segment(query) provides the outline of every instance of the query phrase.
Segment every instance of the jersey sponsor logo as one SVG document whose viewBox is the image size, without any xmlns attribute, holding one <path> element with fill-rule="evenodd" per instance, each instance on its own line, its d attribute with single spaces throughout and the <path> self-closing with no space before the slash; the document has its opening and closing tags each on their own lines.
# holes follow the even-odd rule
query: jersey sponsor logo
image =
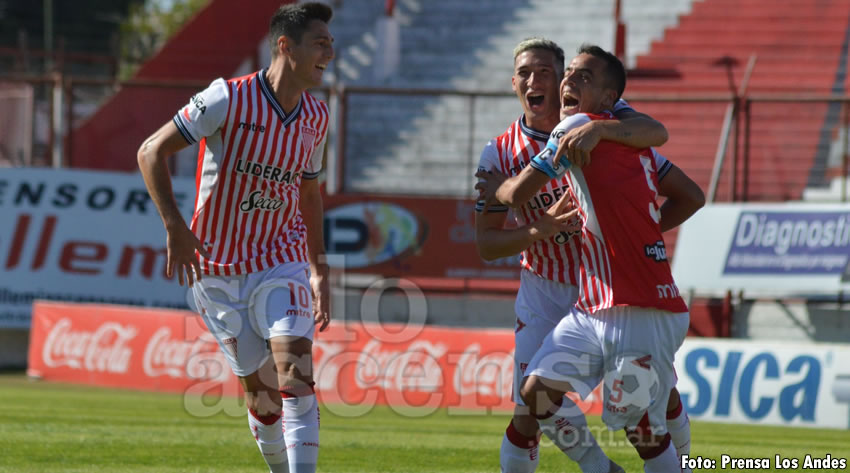
<svg viewBox="0 0 850 473">
<path fill-rule="evenodd" d="M 301 172 L 294 172 L 277 167 L 240 159 L 237 160 L 235 170 L 239 173 L 246 174 L 284 184 L 291 184 L 300 176 Z"/>
<path fill-rule="evenodd" d="M 286 311 L 286 315 L 289 316 L 310 317 L 312 316 L 311 312 L 307 310 L 301 309 L 289 309 L 287 310 Z"/>
<path fill-rule="evenodd" d="M 527 203 L 529 210 L 542 210 L 547 208 L 553 204 L 564 195 L 569 188 L 569 185 L 563 185 L 552 190 L 552 192 L 541 192 L 532 197 L 532 199 Z"/>
<path fill-rule="evenodd" d="M 654 259 L 654 261 L 659 262 L 667 261 L 667 256 L 666 251 L 665 244 L 663 240 L 658 240 L 655 244 L 651 245 L 645 245 L 645 256 Z"/>
<path fill-rule="evenodd" d="M 301 131 L 300 138 L 302 146 L 307 149 L 312 149 L 315 143 L 317 135 L 317 130 L 305 125 L 301 125 Z"/>
<path fill-rule="evenodd" d="M 190 100 L 200 112 L 202 114 L 204 114 L 207 108 L 204 102 L 203 97 L 199 94 L 195 94 L 197 95 L 192 96 Z"/>
<path fill-rule="evenodd" d="M 674 283 L 670 283 L 672 284 L 655 285 L 658 292 L 658 298 L 663 299 L 674 299 L 679 297 L 680 295 L 678 288 Z"/>
<path fill-rule="evenodd" d="M 256 123 L 238 122 L 238 128 L 254 132 L 256 131 L 261 133 L 265 132 L 265 126 L 261 125 L 257 125 Z"/>
<path fill-rule="evenodd" d="M 239 207 L 243 212 L 247 212 L 255 210 L 269 210 L 276 211 L 285 205 L 283 200 L 266 197 L 261 195 L 262 191 L 254 191 L 246 199 L 241 202 Z"/>
</svg>

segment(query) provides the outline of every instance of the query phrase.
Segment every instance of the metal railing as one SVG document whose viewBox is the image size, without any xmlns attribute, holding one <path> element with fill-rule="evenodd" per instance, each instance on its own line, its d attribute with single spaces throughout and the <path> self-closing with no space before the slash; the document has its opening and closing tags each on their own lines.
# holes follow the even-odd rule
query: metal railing
<svg viewBox="0 0 850 473">
<path fill-rule="evenodd" d="M 759 144 L 753 142 L 754 107 L 770 104 L 805 104 L 831 107 L 832 124 L 828 119 L 821 128 L 820 134 L 839 136 L 840 172 L 832 162 L 834 174 L 842 176 L 839 201 L 848 202 L 847 176 L 850 169 L 848 162 L 848 127 L 850 123 L 850 95 L 822 94 L 779 94 L 697 93 L 665 94 L 627 93 L 626 98 L 633 103 L 709 103 L 726 104 L 734 112 L 726 115 L 725 125 L 717 130 L 719 141 L 714 158 L 712 176 L 707 190 L 711 200 L 715 200 L 719 183 L 726 181 L 730 190 L 729 201 L 745 201 L 751 198 L 752 147 Z M 478 122 L 482 108 L 486 109 L 488 101 L 503 100 L 514 96 L 508 92 L 463 91 L 447 89 L 398 89 L 374 87 L 340 87 L 316 89 L 316 94 L 330 101 L 333 116 L 329 155 L 329 185 L 331 190 L 346 191 L 345 161 L 358 158 L 350 155 L 350 134 L 363 125 L 352 114 L 350 103 L 352 98 L 368 95 L 390 97 L 426 97 L 430 99 L 460 98 L 466 102 L 463 130 L 456 130 L 452 139 L 466 157 L 464 166 L 474 163 L 486 140 L 480 137 L 497 135 L 501 130 L 484 130 Z M 208 82 L 164 80 L 135 80 L 121 81 L 63 76 L 55 74 L 46 76 L 0 76 L 0 81 L 27 84 L 45 89 L 39 98 L 42 108 L 47 108 L 47 135 L 38 148 L 46 151 L 38 161 L 59 166 L 74 162 L 70 151 L 75 139 L 75 128 L 83 118 L 75 115 L 75 107 L 82 102 L 77 93 L 85 88 L 96 89 L 86 100 L 92 104 L 100 103 L 117 90 L 134 87 L 184 89 L 187 93 L 205 88 Z M 731 158 L 727 171 L 723 171 L 727 156 Z M 724 143 L 731 137 L 733 145 Z M 508 116 L 505 123 L 515 118 Z"/>
</svg>

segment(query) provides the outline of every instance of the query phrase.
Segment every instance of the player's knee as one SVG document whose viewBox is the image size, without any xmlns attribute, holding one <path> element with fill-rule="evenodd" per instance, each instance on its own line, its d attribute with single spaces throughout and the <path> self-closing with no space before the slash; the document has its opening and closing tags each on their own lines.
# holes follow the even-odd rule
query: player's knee
<svg viewBox="0 0 850 473">
<path fill-rule="evenodd" d="M 525 406 L 517 406 L 524 408 L 522 413 L 515 412 L 511 420 L 511 422 L 516 430 L 524 435 L 529 436 L 536 435 L 539 429 L 538 422 L 536 418 L 529 414 L 529 409 Z"/>
<path fill-rule="evenodd" d="M 546 392 L 546 388 L 541 379 L 535 376 L 529 376 L 524 379 L 520 391 L 520 395 L 524 403 L 528 406 L 530 415 L 543 415 L 548 409 L 550 403 Z"/>
<path fill-rule="evenodd" d="M 265 387 L 257 390 L 245 390 L 245 396 L 246 406 L 261 416 L 265 416 L 275 414 L 279 414 L 281 410 L 281 398 L 277 389 Z"/>
<path fill-rule="evenodd" d="M 671 389 L 669 396 L 666 410 L 668 413 L 675 411 L 679 408 L 680 402 L 680 398 L 679 393 L 676 387 Z"/>
<path fill-rule="evenodd" d="M 671 437 L 669 433 L 665 433 L 661 435 L 653 434 L 651 429 L 647 428 L 638 428 L 636 429 L 626 429 L 626 435 L 641 458 L 645 460 L 657 457 L 669 447 L 671 441 Z"/>
</svg>

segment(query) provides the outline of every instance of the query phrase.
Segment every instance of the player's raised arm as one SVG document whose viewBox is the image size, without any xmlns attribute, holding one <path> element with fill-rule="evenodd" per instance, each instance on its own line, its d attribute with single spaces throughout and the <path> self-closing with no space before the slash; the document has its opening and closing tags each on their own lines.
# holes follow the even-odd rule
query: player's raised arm
<svg viewBox="0 0 850 473">
<path fill-rule="evenodd" d="M 571 130 L 561 138 L 559 149 L 567 156 L 570 162 L 582 168 L 590 162 L 590 154 L 600 141 L 605 140 L 615 142 L 636 148 L 659 147 L 668 141 L 668 133 L 665 126 L 648 115 L 633 110 L 625 101 L 619 100 L 614 109 L 614 113 L 618 120 L 594 120 Z"/>
<path fill-rule="evenodd" d="M 170 278 L 176 269 L 179 282 L 183 286 L 184 275 L 189 286 L 193 286 L 194 278 L 201 280 L 201 270 L 195 252 L 206 254 L 203 246 L 188 227 L 183 219 L 173 194 L 170 174 L 166 159 L 189 144 L 173 121 L 169 121 L 143 142 L 137 154 L 137 161 L 147 189 L 160 214 L 167 233 L 167 274 Z"/>
</svg>

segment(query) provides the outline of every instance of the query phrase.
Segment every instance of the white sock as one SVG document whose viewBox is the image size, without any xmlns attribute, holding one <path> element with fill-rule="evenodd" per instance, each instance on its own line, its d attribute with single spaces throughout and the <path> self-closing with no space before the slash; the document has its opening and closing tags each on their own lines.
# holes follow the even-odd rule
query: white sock
<svg viewBox="0 0 850 473">
<path fill-rule="evenodd" d="M 601 449 L 589 429 L 583 412 L 575 404 L 569 397 L 562 397 L 557 412 L 542 418 L 538 417 L 538 421 L 541 431 L 559 448 L 570 458 L 577 463 L 583 473 L 608 473 L 610 466 L 610 461 Z"/>
<path fill-rule="evenodd" d="M 283 404 L 284 434 L 286 441 L 289 466 L 292 473 L 315 473 L 318 456 L 319 444 L 319 410 L 315 394 L 296 397 L 282 397 Z"/>
<path fill-rule="evenodd" d="M 287 459 L 286 446 L 282 430 L 281 415 L 260 416 L 254 411 L 249 408 L 248 419 L 251 430 L 265 461 L 269 467 L 271 473 L 289 473 Z"/>
<path fill-rule="evenodd" d="M 513 423 L 511 422 L 505 432 L 500 450 L 500 464 L 502 473 L 534 473 L 539 462 L 538 441 L 537 437 L 527 437 L 515 429 Z"/>
<path fill-rule="evenodd" d="M 668 436 L 667 439 L 668 443 L 667 447 L 656 456 L 648 459 L 644 457 L 644 469 L 645 473 L 664 473 L 677 472 L 681 471 L 680 461 L 676 454 L 676 450 Z"/>
<path fill-rule="evenodd" d="M 689 419 L 680 401 L 679 408 L 675 411 L 667 414 L 666 427 L 671 436 L 674 447 L 678 456 L 681 458 L 682 455 L 690 453 L 691 436 Z"/>
</svg>

